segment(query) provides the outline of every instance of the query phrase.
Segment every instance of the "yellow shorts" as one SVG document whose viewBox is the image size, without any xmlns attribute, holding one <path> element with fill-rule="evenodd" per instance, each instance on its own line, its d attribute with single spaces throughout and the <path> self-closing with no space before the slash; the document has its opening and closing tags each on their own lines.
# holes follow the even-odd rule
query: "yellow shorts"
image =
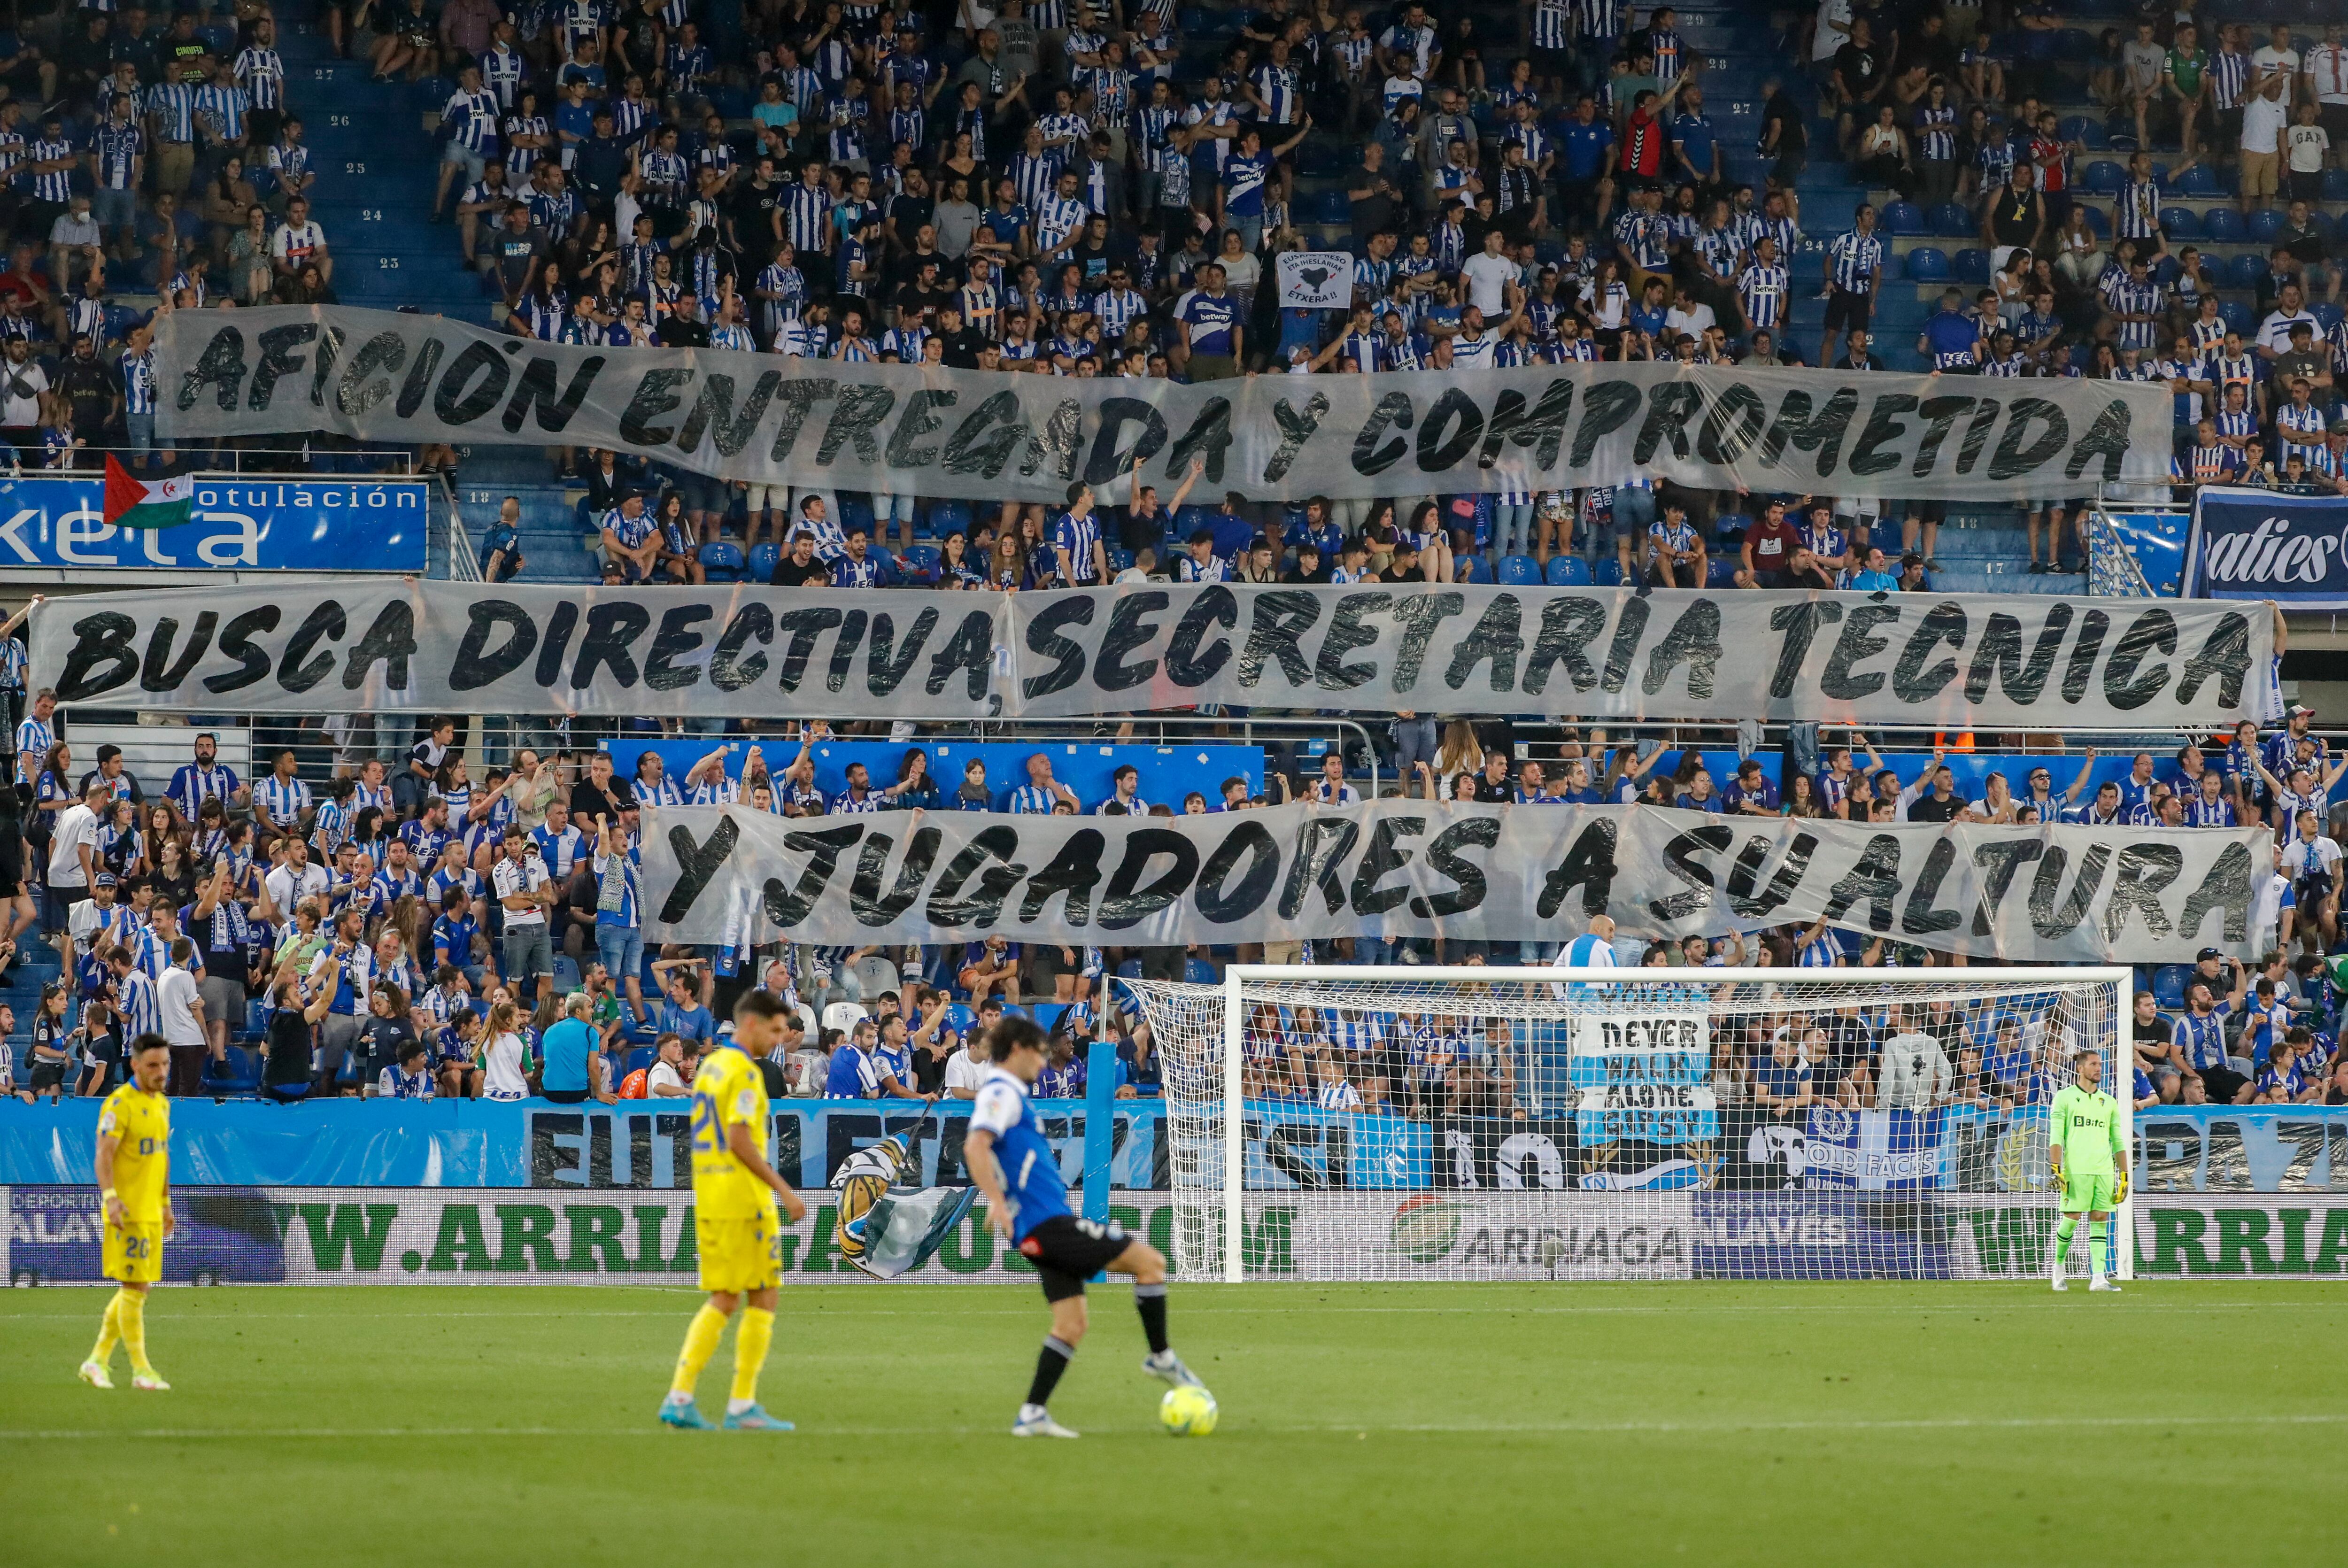
<svg viewBox="0 0 2348 1568">
<path fill-rule="evenodd" d="M 779 1284 L 778 1225 L 775 1218 L 713 1218 L 695 1214 L 699 1286 L 703 1291 L 738 1294 L 776 1286 Z"/>
<path fill-rule="evenodd" d="M 124 1283 L 154 1283 L 160 1278 L 160 1256 L 163 1245 L 162 1228 L 160 1222 L 143 1223 L 133 1222 L 119 1227 L 108 1220 L 104 1226 L 102 1259 L 105 1276 Z"/>
</svg>

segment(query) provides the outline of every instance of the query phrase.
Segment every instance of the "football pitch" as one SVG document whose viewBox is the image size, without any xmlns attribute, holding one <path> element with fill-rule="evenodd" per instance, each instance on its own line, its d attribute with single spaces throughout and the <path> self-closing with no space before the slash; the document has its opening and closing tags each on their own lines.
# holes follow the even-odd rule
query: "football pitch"
<svg viewBox="0 0 2348 1568">
<path fill-rule="evenodd" d="M 1005 1435 L 1046 1323 L 1033 1288 L 912 1285 L 786 1288 L 761 1396 L 797 1434 L 683 1433 L 653 1419 L 695 1295 L 682 1289 L 489 1287 L 160 1289 L 147 1312 L 150 1352 L 174 1390 L 160 1394 L 94 1391 L 75 1380 L 106 1294 L 49 1287 L 0 1298 L 0 1487 L 11 1561 L 31 1563 L 500 1563 L 707 1561 L 855 1563 L 1852 1563 L 2318 1562 L 2348 1540 L 2348 1519 L 2318 1460 L 2348 1437 L 2348 1364 L 2333 1349 L 2348 1303 L 2336 1283 L 2135 1283 L 2120 1295 L 2057 1296 L 2041 1285 L 1901 1284 L 1180 1286 L 1172 1291 L 1172 1339 L 1221 1402 L 1220 1430 L 1204 1440 L 1166 1438 L 1127 1291 L 1096 1288 L 1092 1329 L 1052 1406 L 1081 1442 L 1015 1441 Z M 702 1379 L 704 1410 L 723 1410 L 732 1335 Z"/>
</svg>

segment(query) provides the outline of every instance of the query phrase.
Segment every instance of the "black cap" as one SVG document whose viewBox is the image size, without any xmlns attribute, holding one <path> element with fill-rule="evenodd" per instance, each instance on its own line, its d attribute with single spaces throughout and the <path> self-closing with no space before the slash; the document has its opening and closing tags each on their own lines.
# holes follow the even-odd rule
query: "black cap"
<svg viewBox="0 0 2348 1568">
<path fill-rule="evenodd" d="M 2202 948 L 2197 954 L 2197 963 L 2212 959 L 2220 959 L 2224 956 L 2220 949 L 2211 946 Z"/>
</svg>

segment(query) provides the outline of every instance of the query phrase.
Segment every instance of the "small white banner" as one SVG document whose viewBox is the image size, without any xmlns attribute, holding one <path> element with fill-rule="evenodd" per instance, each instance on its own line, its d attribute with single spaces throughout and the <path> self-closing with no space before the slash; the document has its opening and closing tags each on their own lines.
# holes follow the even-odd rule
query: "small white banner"
<svg viewBox="0 0 2348 1568">
<path fill-rule="evenodd" d="M 1280 307 L 1333 310 L 1348 309 L 1352 301 L 1353 257 L 1345 252 L 1309 251 L 1280 253 L 1276 263 Z"/>
</svg>

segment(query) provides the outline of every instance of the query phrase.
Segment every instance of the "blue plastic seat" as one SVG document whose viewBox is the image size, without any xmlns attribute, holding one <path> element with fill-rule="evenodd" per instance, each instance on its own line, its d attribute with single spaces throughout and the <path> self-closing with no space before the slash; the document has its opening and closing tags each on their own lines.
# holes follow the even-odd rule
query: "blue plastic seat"
<svg viewBox="0 0 2348 1568">
<path fill-rule="evenodd" d="M 2238 244 L 2246 242 L 2248 235 L 2247 226 L 2240 213 L 2230 207 L 2214 207 L 2204 213 L 2202 231 L 2204 239 L 2211 244 Z"/>
<path fill-rule="evenodd" d="M 2333 169 L 2324 172 L 2322 187 L 2322 198 L 2328 202 L 2340 202 L 2348 201 L 2348 170 Z"/>
<path fill-rule="evenodd" d="M 968 502 L 957 500 L 940 500 L 929 502 L 926 511 L 926 527 L 930 536 L 942 540 L 958 530 L 967 535 L 972 523 L 972 508 Z"/>
<path fill-rule="evenodd" d="M 1948 201 L 1934 207 L 1930 215 L 1931 225 L 1935 234 L 1946 238 L 1960 239 L 1969 237 L 1977 232 L 1978 225 L 1972 212 L 1962 203 Z"/>
<path fill-rule="evenodd" d="M 2195 210 L 2181 206 L 2165 206 L 2158 210 L 2157 217 L 2163 231 L 2170 240 L 2191 241 L 2200 236 L 2200 217 Z"/>
<path fill-rule="evenodd" d="M 1944 283 L 1950 276 L 1950 262 L 1946 253 L 1937 248 L 1926 246 L 1909 251 L 1905 258 L 1905 275 L 1909 280 L 1922 283 Z"/>
<path fill-rule="evenodd" d="M 1619 558 L 1609 557 L 1597 562 L 1592 569 L 1591 576 L 1594 585 L 1603 587 L 1615 587 L 1622 585 L 1623 576 Z"/>
<path fill-rule="evenodd" d="M 934 583 L 938 579 L 942 552 L 937 545 L 923 543 L 913 543 L 903 552 L 902 559 L 908 571 L 926 582 Z"/>
<path fill-rule="evenodd" d="M 1712 556 L 1707 558 L 1705 587 L 1715 590 L 1733 587 L 1738 565 L 1736 561 L 1722 556 Z"/>
<path fill-rule="evenodd" d="M 1590 586 L 1593 581 L 1590 564 L 1576 555 L 1559 555 L 1551 558 L 1546 568 L 1545 578 L 1548 584 L 1555 586 Z"/>
<path fill-rule="evenodd" d="M 2285 213 L 2275 208 L 2265 208 L 2250 215 L 2246 231 L 2252 241 L 2262 245 L 2271 245 L 2287 220 Z"/>
<path fill-rule="evenodd" d="M 2179 964 L 2161 966 L 2154 971 L 2152 989 L 2157 1005 L 2166 1008 L 2178 1008 L 2184 1005 L 2184 989 L 2192 966 Z"/>
<path fill-rule="evenodd" d="M 1887 203 L 1881 212 L 1882 225 L 1887 232 L 1896 237 L 1910 237 L 1926 233 L 1926 225 L 1922 212 L 1914 203 L 1902 200 Z"/>
<path fill-rule="evenodd" d="M 656 1049 L 652 1047 L 635 1047 L 628 1051 L 623 1062 L 622 1077 L 639 1070 L 647 1070 L 657 1057 Z"/>
<path fill-rule="evenodd" d="M 1503 557 L 1498 563 L 1495 579 L 1503 586 L 1524 586 L 1538 585 L 1542 580 L 1540 565 L 1531 558 L 1518 553 Z"/>
<path fill-rule="evenodd" d="M 1989 283 L 1991 274 L 1990 253 L 1982 247 L 1969 247 L 1959 251 L 1954 258 L 1953 273 L 1958 282 L 1983 286 Z"/>
<path fill-rule="evenodd" d="M 2216 170 L 2198 162 L 2176 179 L 2174 188 L 2178 194 L 2199 198 L 2211 198 L 2223 194 L 2223 182 Z"/>
<path fill-rule="evenodd" d="M 764 542 L 753 548 L 747 556 L 747 575 L 750 581 L 763 583 L 770 581 L 781 556 L 780 547 L 773 542 Z"/>
<path fill-rule="evenodd" d="M 2255 253 L 2245 252 L 2232 257 L 2225 263 L 2224 272 L 2225 282 L 2230 288 L 2246 291 L 2254 291 L 2265 274 L 2267 267 L 2266 260 Z"/>
<path fill-rule="evenodd" d="M 2311 308 L 2323 332 L 2327 335 L 2339 325 L 2343 316 L 2343 306 L 2328 302 L 2314 304 Z"/>
<path fill-rule="evenodd" d="M 2109 160 L 2099 160 L 2089 164 L 2084 174 L 2083 186 L 2089 193 L 2100 197 L 2110 198 L 2117 195 L 2125 180 L 2125 170 L 2121 163 Z"/>
<path fill-rule="evenodd" d="M 553 957 L 552 969 L 554 981 L 558 989 L 564 994 L 579 989 L 582 983 L 578 963 L 566 954 L 558 954 Z"/>
<path fill-rule="evenodd" d="M 1309 193 L 1304 199 L 1302 216 L 1308 222 L 1334 223 L 1349 222 L 1351 210 L 1346 192 L 1341 188 Z"/>
<path fill-rule="evenodd" d="M 2221 317 L 2230 329 L 2247 337 L 2255 327 L 2255 316 L 2250 305 L 2240 300 L 2227 300 L 2221 302 L 2219 309 Z"/>
<path fill-rule="evenodd" d="M 709 581 L 715 583 L 737 583 L 741 581 L 747 567 L 741 549 L 729 541 L 712 541 L 699 548 L 698 559 Z"/>
</svg>

